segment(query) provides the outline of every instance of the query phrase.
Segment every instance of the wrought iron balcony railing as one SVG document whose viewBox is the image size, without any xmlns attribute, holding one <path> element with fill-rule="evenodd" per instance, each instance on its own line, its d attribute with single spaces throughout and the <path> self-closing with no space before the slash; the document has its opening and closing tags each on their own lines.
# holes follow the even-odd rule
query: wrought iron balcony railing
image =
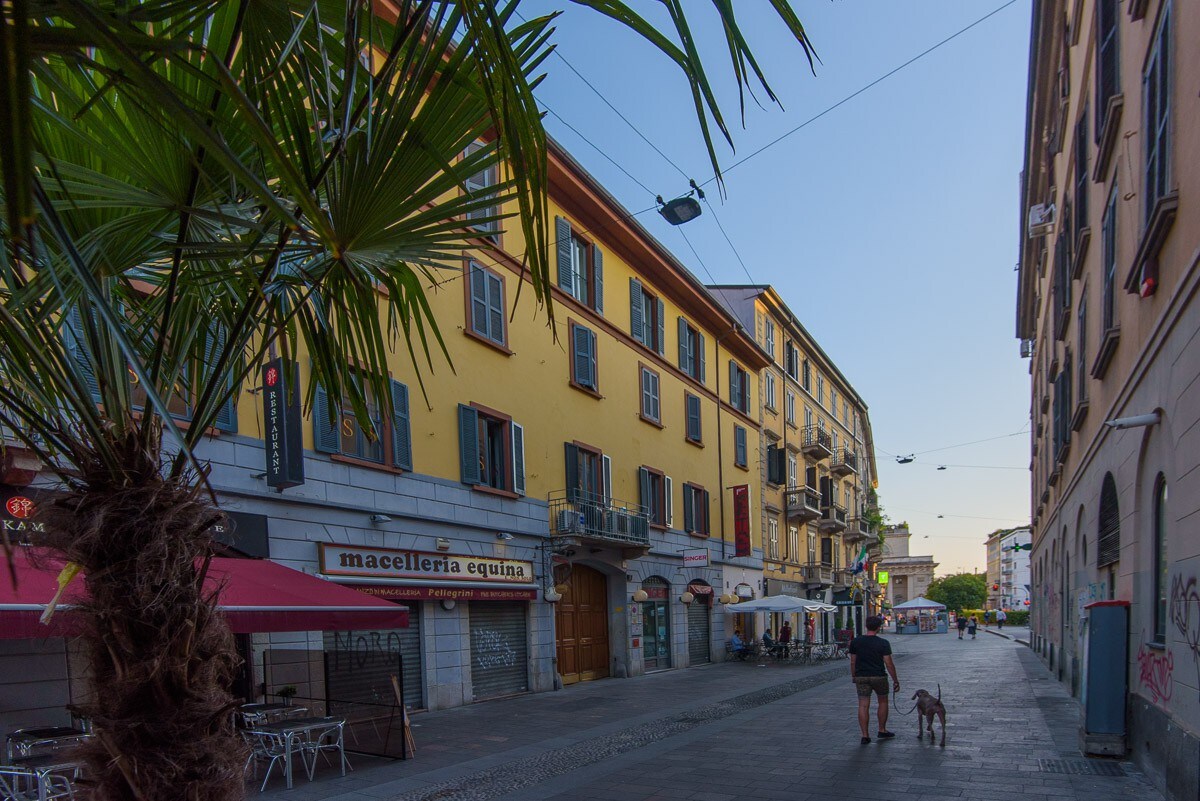
<svg viewBox="0 0 1200 801">
<path fill-rule="evenodd" d="M 574 536 L 624 544 L 649 546 L 649 511 L 641 505 L 578 490 L 564 490 L 551 494 L 548 499 L 550 516 L 550 532 L 552 536 Z"/>
</svg>

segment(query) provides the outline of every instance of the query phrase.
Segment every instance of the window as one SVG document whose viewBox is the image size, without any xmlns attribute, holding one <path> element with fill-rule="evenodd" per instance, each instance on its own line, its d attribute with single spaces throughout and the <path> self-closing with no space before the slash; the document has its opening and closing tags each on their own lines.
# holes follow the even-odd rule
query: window
<svg viewBox="0 0 1200 801">
<path fill-rule="evenodd" d="M 789 526 L 788 537 L 788 546 L 787 557 L 794 563 L 799 563 L 800 557 L 800 553 L 799 542 L 800 544 L 799 529 L 797 526 Z"/>
<path fill-rule="evenodd" d="M 393 412 L 389 420 L 384 418 L 378 402 L 369 389 L 365 389 L 366 400 L 372 431 L 362 430 L 347 398 L 338 403 L 333 402 L 324 387 L 316 386 L 313 410 L 314 438 L 315 448 L 318 452 L 341 455 L 385 466 L 411 470 L 412 462 L 408 391 L 406 385 L 392 379 L 390 383 Z"/>
<path fill-rule="evenodd" d="M 647 512 L 652 524 L 669 527 L 672 520 L 672 505 L 671 478 L 660 471 L 647 467 L 640 467 L 639 475 L 640 502 Z"/>
<path fill-rule="evenodd" d="M 499 183 L 499 164 L 493 163 L 466 178 L 465 185 L 466 193 L 473 198 L 478 197 L 482 199 L 494 197 L 495 193 L 493 188 Z M 501 212 L 498 204 L 473 208 L 465 213 L 465 218 L 471 222 L 472 227 L 494 240 L 498 239 L 500 228 L 500 222 L 497 218 Z M 473 158 L 478 161 L 489 161 L 494 153 L 494 146 L 484 142 L 477 142 L 467 147 L 463 155 L 464 159 Z"/>
<path fill-rule="evenodd" d="M 744 468 L 748 466 L 748 458 L 747 431 L 743 426 L 734 425 L 734 462 L 736 466 Z"/>
<path fill-rule="evenodd" d="M 603 314 L 603 260 L 602 253 L 598 246 L 585 240 L 573 231 L 569 220 L 563 217 L 556 217 L 556 241 L 557 281 L 559 288 L 599 314 Z"/>
<path fill-rule="evenodd" d="M 1103 325 L 1106 332 L 1116 327 L 1116 287 L 1117 209 L 1118 189 L 1115 180 L 1106 207 L 1102 226 L 1104 282 L 1103 287 Z"/>
<path fill-rule="evenodd" d="M 639 368 L 640 372 L 640 383 L 641 405 L 640 416 L 644 419 L 657 425 L 661 425 L 659 389 L 660 385 L 660 377 L 658 373 L 642 364 Z"/>
<path fill-rule="evenodd" d="M 1088 397 L 1086 358 L 1087 328 L 1087 291 L 1086 286 L 1081 292 L 1077 317 L 1077 377 L 1078 383 L 1077 402 L 1086 401 Z"/>
<path fill-rule="evenodd" d="M 837 430 L 832 431 L 832 450 L 834 455 L 835 461 L 838 457 L 837 456 L 839 448 L 839 434 Z"/>
<path fill-rule="evenodd" d="M 776 405 L 777 383 L 775 374 L 769 368 L 764 374 L 764 404 L 767 409 L 774 411 L 777 409 Z"/>
<path fill-rule="evenodd" d="M 630 285 L 631 334 L 635 340 L 662 355 L 665 353 L 664 336 L 664 306 L 662 300 L 646 291 L 640 280 L 631 277 Z"/>
<path fill-rule="evenodd" d="M 816 399 L 818 404 L 823 407 L 825 406 L 825 386 L 824 377 L 818 374 L 817 381 L 817 388 Z"/>
<path fill-rule="evenodd" d="M 1120 557 L 1120 519 L 1117 492 L 1112 474 L 1107 472 L 1103 479 L 1100 503 L 1097 554 L 1097 567 L 1103 567 L 1118 561 Z"/>
<path fill-rule="evenodd" d="M 764 325 L 764 346 L 770 357 L 771 361 L 774 362 L 775 354 L 775 334 L 776 328 L 773 320 L 766 318 Z"/>
<path fill-rule="evenodd" d="M 843 421 L 846 426 L 850 426 L 850 416 L 848 402 L 844 397 L 843 400 Z"/>
<path fill-rule="evenodd" d="M 1144 211 L 1146 225 L 1150 220 L 1156 204 L 1168 191 L 1170 175 L 1170 132 L 1171 62 L 1170 42 L 1171 4 L 1166 2 L 1163 7 L 1158 29 L 1152 44 L 1152 50 L 1143 79 L 1145 115 L 1145 183 L 1146 191 Z"/>
<path fill-rule="evenodd" d="M 796 394 L 790 389 L 786 391 L 786 422 L 795 425 L 796 423 Z"/>
<path fill-rule="evenodd" d="M 805 404 L 804 419 L 804 424 L 805 428 L 811 429 L 813 425 L 813 412 L 812 408 Z"/>
<path fill-rule="evenodd" d="M 1168 577 L 1169 567 L 1167 547 L 1167 503 L 1168 495 L 1167 486 L 1163 475 L 1159 474 L 1156 481 L 1154 509 L 1154 573 L 1153 577 L 1155 602 L 1154 623 L 1154 638 L 1156 642 L 1165 643 L 1168 612 Z"/>
<path fill-rule="evenodd" d="M 586 327 L 572 322 L 570 326 L 570 337 L 572 357 L 571 368 L 571 383 L 576 386 L 590 391 L 594 393 L 598 392 L 597 347 L 597 339 L 595 333 Z"/>
<path fill-rule="evenodd" d="M 695 534 L 707 536 L 709 532 L 709 506 L 710 500 L 709 493 L 700 486 L 688 483 L 683 485 L 684 519 L 684 531 L 690 534 Z"/>
<path fill-rule="evenodd" d="M 569 501 L 585 500 L 595 502 L 602 502 L 611 496 L 610 478 L 611 462 L 600 450 L 580 443 L 565 443 L 565 463 L 566 485 Z"/>
<path fill-rule="evenodd" d="M 838 407 L 838 398 L 836 389 L 832 387 L 830 389 L 830 410 L 833 417 L 836 419 Z"/>
<path fill-rule="evenodd" d="M 684 317 L 678 317 L 679 366 L 682 371 L 701 383 L 705 383 L 705 369 L 704 336 L 688 324 Z"/>
<path fill-rule="evenodd" d="M 1097 41 L 1096 106 L 1096 141 L 1099 142 L 1106 122 L 1109 100 L 1120 93 L 1119 62 L 1119 0 L 1098 0 L 1096 8 Z"/>
<path fill-rule="evenodd" d="M 767 557 L 770 559 L 779 559 L 779 522 L 777 518 L 772 517 L 767 520 Z"/>
<path fill-rule="evenodd" d="M 513 422 L 510 417 L 481 406 L 459 404 L 459 414 L 461 479 L 463 483 L 521 495 L 525 494 L 524 441 L 523 427 Z"/>
<path fill-rule="evenodd" d="M 1088 226 L 1088 200 L 1089 196 L 1088 165 L 1088 109 L 1085 103 L 1080 117 L 1076 125 L 1074 160 L 1075 165 L 1074 188 L 1074 220 L 1075 234 Z"/>
<path fill-rule="evenodd" d="M 789 376 L 795 380 L 799 380 L 799 352 L 792 342 L 788 341 L 785 345 L 785 368 Z"/>
<path fill-rule="evenodd" d="M 806 358 L 803 362 L 802 373 L 802 385 L 805 390 L 811 392 L 811 369 L 809 361 Z"/>
<path fill-rule="evenodd" d="M 485 340 L 503 347 L 507 344 L 506 321 L 504 311 L 504 283 L 500 275 L 472 261 L 468 264 L 470 297 L 468 302 L 469 332 Z"/>
<path fill-rule="evenodd" d="M 690 393 L 685 393 L 685 409 L 686 429 L 685 436 L 688 441 L 698 444 L 702 442 L 702 432 L 701 401 L 699 397 Z"/>
<path fill-rule="evenodd" d="M 787 476 L 789 489 L 798 487 L 798 461 L 796 455 L 789 453 L 788 456 Z"/>
<path fill-rule="evenodd" d="M 807 539 L 807 564 L 814 565 L 817 563 L 816 536 L 813 532 L 809 531 Z"/>
<path fill-rule="evenodd" d="M 749 375 L 735 361 L 730 360 L 729 364 L 730 370 L 730 402 L 733 407 L 745 414 L 749 414 Z"/>
</svg>

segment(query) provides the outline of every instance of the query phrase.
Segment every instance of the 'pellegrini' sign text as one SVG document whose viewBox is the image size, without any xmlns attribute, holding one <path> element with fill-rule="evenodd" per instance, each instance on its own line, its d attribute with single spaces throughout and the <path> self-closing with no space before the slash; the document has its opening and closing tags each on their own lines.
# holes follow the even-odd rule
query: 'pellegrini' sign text
<svg viewBox="0 0 1200 801">
<path fill-rule="evenodd" d="M 382 578 L 418 578 L 425 579 L 530 583 L 533 579 L 532 563 L 527 561 L 379 548 L 370 548 L 320 543 L 320 571 L 325 575 Z"/>
</svg>

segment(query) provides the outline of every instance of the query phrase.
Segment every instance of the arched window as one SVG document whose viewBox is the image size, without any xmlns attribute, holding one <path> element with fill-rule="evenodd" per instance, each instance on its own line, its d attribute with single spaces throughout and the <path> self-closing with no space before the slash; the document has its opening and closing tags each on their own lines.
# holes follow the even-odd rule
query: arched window
<svg viewBox="0 0 1200 801">
<path fill-rule="evenodd" d="M 1156 479 L 1153 516 L 1154 568 L 1153 581 L 1155 602 L 1154 625 L 1154 637 L 1156 642 L 1162 643 L 1166 641 L 1168 577 L 1169 565 L 1167 555 L 1167 504 L 1168 492 L 1165 477 L 1160 473 Z"/>
<path fill-rule="evenodd" d="M 1120 557 L 1120 522 L 1117 492 L 1112 473 L 1106 473 L 1103 480 L 1099 510 L 1097 561 L 1097 567 L 1102 567 L 1117 562 Z"/>
</svg>

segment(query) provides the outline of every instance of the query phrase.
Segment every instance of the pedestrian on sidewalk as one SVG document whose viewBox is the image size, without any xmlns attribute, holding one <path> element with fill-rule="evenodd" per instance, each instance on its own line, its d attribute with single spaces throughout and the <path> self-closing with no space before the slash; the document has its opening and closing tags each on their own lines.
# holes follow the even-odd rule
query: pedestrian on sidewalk
<svg viewBox="0 0 1200 801">
<path fill-rule="evenodd" d="M 957 621 L 958 639 L 962 640 L 965 631 L 967 627 L 967 619 L 961 614 L 957 616 Z"/>
<path fill-rule="evenodd" d="M 871 743 L 868 727 L 870 712 L 870 700 L 873 692 L 877 697 L 878 738 L 883 739 L 893 738 L 895 734 L 887 730 L 889 707 L 887 675 L 891 674 L 892 691 L 898 693 L 900 686 L 889 641 L 877 634 L 884 623 L 880 616 L 869 616 L 865 622 L 866 633 L 852 640 L 849 647 L 849 653 L 851 676 L 856 688 L 858 699 L 858 720 L 861 731 L 861 744 Z"/>
<path fill-rule="evenodd" d="M 782 649 L 785 658 L 789 655 L 790 645 L 792 638 L 792 629 L 789 621 L 785 621 L 780 629 L 779 638 L 779 643 Z"/>
<path fill-rule="evenodd" d="M 970 635 L 971 639 L 976 639 L 976 635 L 978 623 L 976 616 L 972 615 L 967 625 L 967 628 Z"/>
<path fill-rule="evenodd" d="M 996 614 L 998 629 L 1002 630 L 1007 619 L 1007 614 L 1003 609 L 999 609 Z"/>
</svg>

